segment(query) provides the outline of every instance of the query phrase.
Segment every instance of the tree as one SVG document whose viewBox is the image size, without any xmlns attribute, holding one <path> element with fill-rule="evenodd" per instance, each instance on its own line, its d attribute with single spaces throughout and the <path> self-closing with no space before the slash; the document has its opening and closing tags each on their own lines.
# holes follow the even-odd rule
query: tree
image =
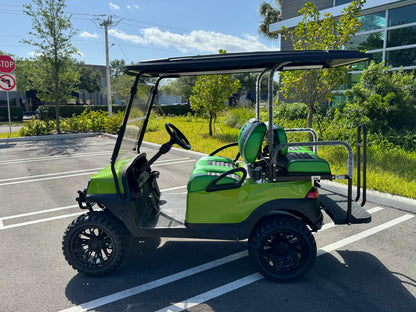
<svg viewBox="0 0 416 312">
<path fill-rule="evenodd" d="M 209 117 L 209 135 L 213 136 L 212 123 L 216 120 L 217 114 L 225 108 L 227 100 L 239 89 L 240 85 L 238 80 L 234 80 L 228 75 L 205 75 L 199 77 L 193 89 L 193 93 L 190 99 L 191 106 L 193 110 L 205 112 Z"/>
<path fill-rule="evenodd" d="M 279 10 L 281 7 L 281 0 L 275 0 L 275 1 L 277 8 L 274 8 L 273 5 L 268 2 L 264 1 L 263 0 L 259 7 L 259 12 L 263 19 L 263 20 L 259 27 L 258 28 L 259 33 L 264 35 L 266 38 L 273 39 L 277 39 L 279 34 L 275 33 L 270 33 L 269 30 L 269 25 L 276 22 L 281 21 L 282 17 L 281 16 L 281 11 Z"/>
<path fill-rule="evenodd" d="M 237 101 L 236 105 L 239 105 L 241 97 L 245 94 L 246 95 L 251 94 L 251 96 L 250 100 L 253 105 L 255 103 L 256 81 L 259 74 L 257 73 L 242 73 L 240 74 L 236 74 L 232 75 L 233 79 L 238 80 L 240 83 L 240 87 L 237 92 Z"/>
<path fill-rule="evenodd" d="M 38 92 L 38 96 L 41 100 L 54 103 L 56 107 L 57 132 L 60 133 L 60 125 L 59 104 L 73 98 L 72 92 L 77 91 L 76 87 L 79 82 L 79 73 L 72 68 L 73 59 L 72 58 L 77 52 L 76 48 L 70 42 L 76 32 L 72 26 L 71 17 L 64 14 L 64 8 L 66 7 L 65 0 L 33 0 L 32 3 L 23 5 L 24 11 L 32 20 L 32 31 L 28 33 L 33 39 L 23 39 L 22 42 L 37 47 L 37 55 L 35 58 L 35 63 L 32 82 Z"/>
<path fill-rule="evenodd" d="M 131 87 L 134 81 L 134 77 L 123 73 L 118 76 L 112 77 L 111 80 L 112 92 L 114 95 L 116 99 L 120 99 L 122 102 L 127 103 L 129 99 L 131 90 Z"/>
<path fill-rule="evenodd" d="M 74 70 L 78 71 L 80 75 L 79 82 L 77 86 L 78 90 L 85 90 L 90 93 L 96 92 L 101 90 L 101 73 L 99 70 L 95 69 L 91 66 L 86 65 L 84 62 L 78 62 L 74 64 Z M 84 96 L 83 102 L 86 103 L 85 96 L 85 91 Z"/>
<path fill-rule="evenodd" d="M 119 77 L 124 74 L 124 70 L 126 66 L 125 60 L 124 59 L 118 60 L 117 59 L 110 62 L 110 70 L 111 78 L 114 78 Z"/>
<path fill-rule="evenodd" d="M 16 61 L 17 66 L 14 72 L 16 75 L 17 85 L 20 91 L 22 90 L 27 91 L 33 89 L 33 73 L 35 69 L 35 66 L 34 62 L 29 59 L 17 58 Z"/>
<path fill-rule="evenodd" d="M 252 105 L 255 105 L 256 101 L 256 89 L 257 79 L 260 73 L 242 73 L 238 74 L 232 74 L 232 78 L 240 81 L 240 87 L 237 93 L 237 106 L 240 102 L 241 96 L 248 95 L 247 100 L 250 100 Z M 268 87 L 268 79 L 261 79 L 261 92 L 263 92 L 263 95 L 267 93 Z M 278 83 L 273 81 L 275 91 L 278 87 Z"/>
<path fill-rule="evenodd" d="M 190 103 L 193 110 L 198 111 L 202 111 L 209 116 L 209 135 L 213 136 L 212 124 L 216 119 L 217 113 L 224 109 L 226 105 L 226 101 L 240 88 L 240 84 L 238 80 L 232 79 L 230 75 L 202 75 L 204 76 L 199 76 L 192 90 L 193 90 L 192 94 L 190 97 Z M 221 54 L 227 52 L 224 50 L 219 50 Z"/>
<path fill-rule="evenodd" d="M 190 99 L 188 98 L 192 95 L 192 91 L 195 84 L 198 79 L 198 77 L 194 76 L 185 76 L 178 79 L 177 79 L 170 81 L 165 85 L 162 87 L 163 92 L 169 95 L 175 95 L 180 96 L 186 98 Z"/>
<path fill-rule="evenodd" d="M 346 114 L 349 120 L 353 121 L 357 125 L 362 122 L 366 124 L 369 130 L 376 133 L 387 134 L 392 130 L 397 132 L 415 129 L 416 123 L 416 78 L 413 73 L 408 73 L 402 70 L 392 72 L 382 63 L 376 64 L 372 61 L 367 70 L 364 70 L 360 79 L 360 83 L 353 86 L 351 90 L 345 93 L 350 98 L 342 114 Z"/>
<path fill-rule="evenodd" d="M 310 2 L 306 3 L 304 7 L 299 11 L 299 15 L 303 15 L 303 19 L 297 26 L 292 29 L 282 28 L 282 37 L 286 40 L 292 40 L 294 50 L 334 50 L 341 49 L 349 42 L 351 38 L 360 29 L 359 12 L 366 0 L 353 1 L 345 10 L 343 14 L 337 22 L 330 13 L 326 13 L 322 19 L 319 10 Z M 280 76 L 281 80 L 281 86 L 280 91 L 285 97 L 300 100 L 308 105 L 308 114 L 307 121 L 308 127 L 312 127 L 313 115 L 318 104 L 332 97 L 331 92 L 335 86 L 344 80 L 348 71 L 346 66 L 340 68 L 316 70 L 294 71 L 281 72 Z"/>
<path fill-rule="evenodd" d="M 88 91 L 90 93 L 101 90 L 101 73 L 99 70 L 95 69 L 91 66 L 87 66 L 84 62 L 78 62 L 80 63 L 76 63 L 76 68 L 73 70 L 78 70 L 80 74 L 79 85 L 78 83 L 78 88 L 81 89 Z"/>
</svg>

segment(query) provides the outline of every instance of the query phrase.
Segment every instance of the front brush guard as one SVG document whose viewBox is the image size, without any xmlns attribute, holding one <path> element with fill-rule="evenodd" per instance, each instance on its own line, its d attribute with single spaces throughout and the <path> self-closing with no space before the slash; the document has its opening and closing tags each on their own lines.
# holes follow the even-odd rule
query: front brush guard
<svg viewBox="0 0 416 312">
<path fill-rule="evenodd" d="M 86 189 L 83 190 L 85 191 L 82 191 L 78 190 L 79 197 L 76 198 L 76 202 L 77 201 L 80 208 L 81 209 L 87 209 L 92 212 L 93 211 L 91 203 L 87 202 L 86 197 Z"/>
</svg>

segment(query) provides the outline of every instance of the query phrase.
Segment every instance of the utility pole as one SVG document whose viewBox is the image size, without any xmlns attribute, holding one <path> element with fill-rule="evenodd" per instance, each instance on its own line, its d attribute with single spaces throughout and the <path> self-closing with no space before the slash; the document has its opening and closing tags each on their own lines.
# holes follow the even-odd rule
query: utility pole
<svg viewBox="0 0 416 312">
<path fill-rule="evenodd" d="M 106 62 L 106 78 L 107 86 L 108 108 L 108 114 L 111 115 L 112 113 L 112 97 L 111 92 L 110 71 L 109 56 L 108 33 L 108 29 L 116 26 L 121 20 L 116 16 L 112 15 L 105 17 L 103 16 L 105 15 L 99 15 L 95 16 L 94 21 L 100 28 L 104 28 L 105 32 L 105 40 Z"/>
</svg>

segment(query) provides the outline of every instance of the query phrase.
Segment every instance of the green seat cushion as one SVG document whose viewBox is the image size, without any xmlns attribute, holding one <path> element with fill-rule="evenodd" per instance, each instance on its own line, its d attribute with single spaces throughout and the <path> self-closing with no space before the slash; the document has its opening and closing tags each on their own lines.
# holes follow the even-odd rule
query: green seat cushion
<svg viewBox="0 0 416 312">
<path fill-rule="evenodd" d="M 198 159 L 194 166 L 194 167 L 187 185 L 188 192 L 205 191 L 207 186 L 218 176 L 238 166 L 234 161 L 228 158 L 213 155 L 215 156 L 208 156 Z M 261 147 L 266 130 L 265 124 L 254 119 L 251 119 L 243 126 L 239 133 L 238 139 L 238 143 L 240 154 L 245 162 L 250 164 L 255 162 Z M 233 184 L 241 179 L 242 174 L 239 172 L 227 176 L 218 181 L 216 185 L 229 184 Z"/>
<path fill-rule="evenodd" d="M 330 167 L 327 161 L 321 158 L 314 153 L 309 151 L 309 152 L 303 151 L 305 152 L 300 151 L 294 152 L 290 151 L 284 156 L 286 161 L 285 164 L 285 168 L 288 173 L 318 173 L 331 174 Z"/>
<path fill-rule="evenodd" d="M 261 148 L 264 136 L 266 132 L 266 126 L 263 122 L 259 122 L 254 118 L 248 121 L 241 129 L 238 136 L 238 145 L 240 154 L 243 159 L 245 163 L 252 164 L 255 162 Z"/>
<path fill-rule="evenodd" d="M 199 167 L 194 169 L 188 182 L 187 187 L 188 192 L 205 191 L 208 185 L 221 174 L 232 169 L 228 167 L 228 170 L 221 172 L 217 172 L 211 171 L 213 167 Z M 216 183 L 217 185 L 230 184 L 237 182 L 241 179 L 240 175 L 238 173 L 234 173 L 227 176 L 223 178 Z"/>
<path fill-rule="evenodd" d="M 292 146 L 291 147 L 290 146 L 288 150 L 289 152 L 300 153 L 306 153 L 313 154 L 317 155 L 314 152 L 307 148 L 302 146 L 303 147 Z"/>
<path fill-rule="evenodd" d="M 214 171 L 219 172 L 224 172 L 237 167 L 233 160 L 230 159 L 225 157 L 215 156 L 208 156 L 198 159 L 194 166 L 194 169 L 199 168 L 204 168 L 209 167 L 213 169 Z"/>
<path fill-rule="evenodd" d="M 286 134 L 284 130 L 281 126 L 275 125 L 273 126 L 274 136 L 274 140 L 276 143 L 276 145 L 285 144 L 287 144 L 287 138 Z M 286 155 L 288 151 L 288 147 L 284 147 L 277 153 L 282 156 Z"/>
</svg>

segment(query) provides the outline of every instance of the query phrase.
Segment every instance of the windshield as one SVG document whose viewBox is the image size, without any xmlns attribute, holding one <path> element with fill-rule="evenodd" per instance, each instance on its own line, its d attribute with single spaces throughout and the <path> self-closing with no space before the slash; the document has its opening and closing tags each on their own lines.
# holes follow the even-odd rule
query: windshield
<svg viewBox="0 0 416 312">
<path fill-rule="evenodd" d="M 125 131 L 122 138 L 116 161 L 128 158 L 138 154 L 140 147 L 139 139 L 142 139 L 144 134 L 145 122 L 148 116 L 150 104 L 151 92 L 153 88 L 151 84 L 141 81 L 137 87 L 137 91 L 130 109 L 126 109 L 127 118 Z"/>
</svg>

